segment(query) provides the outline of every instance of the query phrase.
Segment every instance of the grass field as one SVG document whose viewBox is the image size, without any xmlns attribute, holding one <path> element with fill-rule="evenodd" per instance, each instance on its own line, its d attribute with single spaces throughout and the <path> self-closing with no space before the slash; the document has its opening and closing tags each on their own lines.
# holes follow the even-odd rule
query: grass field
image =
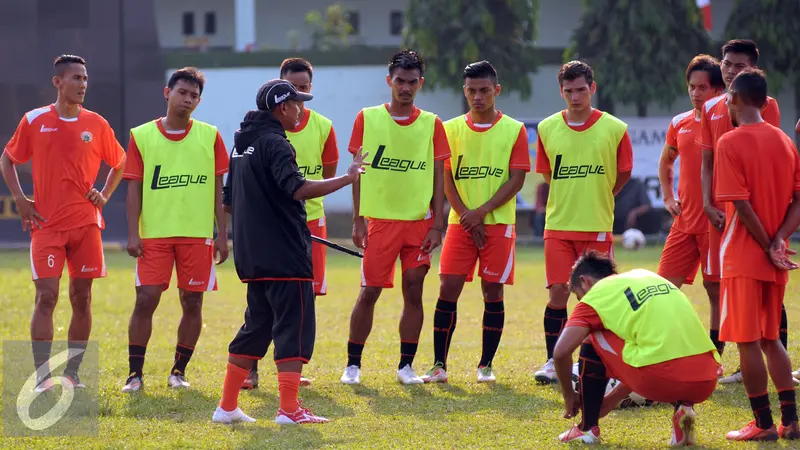
<svg viewBox="0 0 800 450">
<path fill-rule="evenodd" d="M 100 435 L 86 438 L 0 438 L 0 448 L 384 448 L 561 448 L 555 437 L 573 423 L 562 418 L 563 406 L 557 386 L 536 386 L 531 374 L 545 359 L 542 318 L 546 297 L 542 249 L 519 247 L 515 286 L 506 289 L 506 328 L 494 365 L 499 382 L 485 386 L 475 382 L 475 368 L 480 354 L 482 302 L 477 282 L 467 287 L 460 302 L 459 321 L 449 357 L 450 384 L 402 387 L 394 381 L 399 349 L 397 326 L 401 304 L 400 289 L 386 290 L 376 309 L 375 327 L 365 348 L 361 387 L 342 386 L 338 380 L 345 365 L 349 315 L 359 288 L 359 260 L 330 252 L 328 272 L 329 296 L 317 298 L 317 338 L 314 356 L 305 373 L 315 383 L 300 394 L 311 410 L 333 420 L 328 424 L 288 427 L 275 425 L 273 420 L 278 404 L 274 365 L 266 361 L 261 367 L 261 388 L 241 395 L 240 407 L 259 422 L 233 427 L 211 424 L 211 415 L 219 401 L 229 342 L 243 321 L 245 287 L 237 280 L 232 259 L 217 270 L 221 289 L 206 296 L 203 333 L 186 373 L 193 389 L 177 393 L 166 388 L 166 377 L 172 363 L 180 307 L 173 284 L 157 310 L 145 368 L 145 392 L 132 396 L 119 393 L 127 374 L 127 326 L 134 299 L 133 260 L 123 253 L 107 252 L 108 278 L 95 282 L 93 306 L 94 322 L 92 338 L 100 344 Z M 0 335 L 4 340 L 28 339 L 28 325 L 34 297 L 27 252 L 0 252 Z M 729 444 L 723 434 L 748 422 L 752 418 L 742 386 L 720 386 L 710 401 L 697 407 L 699 448 L 790 448 L 786 442 L 766 445 Z M 662 406 L 615 412 L 601 423 L 605 448 L 651 449 L 667 447 L 671 408 Z M 438 278 L 432 270 L 425 289 L 426 321 L 414 367 L 423 373 L 432 362 L 432 316 L 438 290 Z M 617 260 L 623 270 L 638 267 L 656 270 L 660 248 L 634 252 L 618 251 Z M 800 284 L 795 276 L 786 298 L 790 321 L 790 347 L 798 349 L 800 309 L 794 302 Z M 65 339 L 70 315 L 65 282 L 56 313 L 56 339 Z M 708 309 L 701 285 L 685 288 L 705 323 Z M 737 351 L 728 351 L 723 359 L 728 370 L 736 366 Z M 777 416 L 776 397 L 773 390 L 773 411 Z M 793 360 L 800 364 L 800 354 L 794 351 Z"/>
</svg>

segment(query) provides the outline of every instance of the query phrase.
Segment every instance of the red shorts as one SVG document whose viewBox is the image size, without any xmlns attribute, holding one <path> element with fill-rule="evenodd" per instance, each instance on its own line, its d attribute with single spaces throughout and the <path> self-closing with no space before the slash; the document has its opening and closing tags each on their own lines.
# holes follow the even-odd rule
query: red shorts
<svg viewBox="0 0 800 450">
<path fill-rule="evenodd" d="M 513 285 L 515 258 L 515 241 L 516 237 L 514 225 L 508 225 L 502 224 L 485 226 L 486 234 L 486 242 L 484 248 L 479 250 L 469 234 L 458 224 L 450 224 L 445 237 L 440 262 L 440 275 L 466 275 L 468 283 L 473 280 L 476 263 L 480 261 L 479 277 L 488 282 Z"/>
<path fill-rule="evenodd" d="M 577 259 L 585 252 L 592 250 L 602 253 L 608 254 L 612 258 L 614 257 L 613 248 L 613 241 L 588 241 L 568 240 L 556 238 L 545 238 L 544 242 L 546 285 L 548 289 L 553 285 L 558 284 L 568 284 L 573 266 Z"/>
<path fill-rule="evenodd" d="M 640 395 L 650 400 L 666 403 L 684 402 L 701 403 L 709 398 L 715 390 L 719 365 L 711 352 L 641 367 L 634 367 L 624 362 L 622 356 L 625 341 L 608 330 L 592 332 L 589 337 L 592 345 L 606 368 L 606 375 L 610 378 L 616 378 Z M 676 379 L 676 377 L 685 377 L 685 379 Z"/>
<path fill-rule="evenodd" d="M 785 285 L 743 277 L 723 278 L 720 292 L 721 304 L 720 335 L 720 341 L 741 343 L 754 342 L 762 339 L 769 340 L 777 340 L 779 336 Z"/>
<path fill-rule="evenodd" d="M 410 269 L 425 266 L 430 268 L 431 260 L 431 255 L 423 252 L 421 247 L 428 233 L 433 226 L 433 218 L 414 221 L 370 220 L 368 226 L 367 246 L 362 260 L 361 273 L 362 279 L 361 286 L 368 286 L 392 288 L 397 257 L 400 257 L 402 273 Z"/>
<path fill-rule="evenodd" d="M 65 260 L 67 264 L 70 278 L 85 278 L 89 279 L 105 277 L 107 273 L 104 257 L 101 230 L 97 225 L 91 224 L 82 227 L 64 231 L 36 230 L 31 235 L 30 253 L 32 276 L 33 280 L 48 278 L 60 278 L 62 274 Z"/>
<path fill-rule="evenodd" d="M 710 258 L 708 234 L 688 234 L 677 230 L 671 229 L 662 252 L 659 264 L 658 274 L 663 277 L 671 279 L 683 279 L 685 284 L 692 285 L 698 268 L 702 266 L 703 281 L 719 282 L 719 275 L 713 276 L 709 271 Z"/>
<path fill-rule="evenodd" d="M 314 281 L 313 279 L 314 292 L 316 296 L 326 295 L 327 291 L 326 274 L 326 256 L 327 246 L 316 242 L 312 242 L 312 260 Z M 320 238 L 327 239 L 326 217 L 308 221 L 307 224 L 311 234 Z"/>
<path fill-rule="evenodd" d="M 721 232 L 715 227 L 709 223 L 709 231 L 708 244 L 709 254 L 707 267 L 704 272 L 717 279 L 719 279 L 721 275 L 720 251 L 722 236 Z"/>
<path fill-rule="evenodd" d="M 143 253 L 137 260 L 135 272 L 136 276 L 136 286 L 151 286 L 162 285 L 164 290 L 168 289 L 172 276 L 172 268 L 176 267 L 179 288 L 186 291 L 199 292 L 217 290 L 217 281 L 214 257 L 214 243 L 212 239 L 192 238 L 158 238 L 156 239 L 143 239 Z"/>
</svg>

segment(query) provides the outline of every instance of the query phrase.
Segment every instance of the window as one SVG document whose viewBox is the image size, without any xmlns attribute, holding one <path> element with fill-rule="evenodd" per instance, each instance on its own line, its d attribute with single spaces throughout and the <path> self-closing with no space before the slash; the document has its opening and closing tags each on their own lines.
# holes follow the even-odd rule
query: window
<svg viewBox="0 0 800 450">
<path fill-rule="evenodd" d="M 352 28 L 352 34 L 357 35 L 360 33 L 360 14 L 356 11 L 349 11 L 346 15 L 346 19 L 350 24 Z"/>
<path fill-rule="evenodd" d="M 401 35 L 404 25 L 404 15 L 403 11 L 392 11 L 390 14 L 390 34 L 393 36 L 397 36 Z"/>
<path fill-rule="evenodd" d="M 216 13 L 212 11 L 205 13 L 204 22 L 204 34 L 208 35 L 212 35 L 216 34 Z"/>
<path fill-rule="evenodd" d="M 184 12 L 182 18 L 182 27 L 183 35 L 194 35 L 195 33 L 194 12 Z"/>
</svg>

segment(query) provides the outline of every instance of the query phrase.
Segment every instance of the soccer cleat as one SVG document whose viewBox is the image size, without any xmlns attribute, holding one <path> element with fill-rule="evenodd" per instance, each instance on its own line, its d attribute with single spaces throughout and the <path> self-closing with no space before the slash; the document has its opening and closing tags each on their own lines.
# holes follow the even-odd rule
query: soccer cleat
<svg viewBox="0 0 800 450">
<path fill-rule="evenodd" d="M 397 371 L 397 381 L 405 385 L 422 384 L 424 383 L 423 379 L 418 376 L 408 363 L 401 369 Z"/>
<path fill-rule="evenodd" d="M 680 405 L 677 409 L 674 414 L 672 419 L 673 427 L 672 435 L 670 445 L 675 446 L 691 446 L 696 444 L 696 438 L 694 424 L 696 413 L 691 406 Z"/>
<path fill-rule="evenodd" d="M 554 364 L 553 360 L 549 359 L 542 367 L 534 373 L 534 378 L 538 383 L 543 384 L 550 384 L 558 382 Z"/>
<path fill-rule="evenodd" d="M 73 389 L 80 389 L 87 388 L 85 384 L 81 383 L 80 379 L 77 373 L 72 373 L 64 372 L 63 377 L 67 379 L 69 383 L 71 383 Z"/>
<path fill-rule="evenodd" d="M 258 388 L 258 372 L 251 371 L 245 379 L 241 388 L 243 390 L 250 390 Z"/>
<path fill-rule="evenodd" d="M 169 375 L 167 384 L 169 388 L 178 389 L 186 389 L 190 387 L 190 385 L 186 379 L 184 375 L 178 372 L 176 372 L 170 375 Z"/>
<path fill-rule="evenodd" d="M 330 420 L 321 416 L 317 416 L 307 409 L 303 407 L 301 403 L 298 406 L 298 410 L 292 413 L 289 413 L 279 408 L 275 419 L 275 423 L 281 425 L 287 425 L 311 423 L 326 423 Z"/>
<path fill-rule="evenodd" d="M 212 416 L 212 422 L 216 423 L 229 424 L 240 422 L 251 423 L 257 421 L 253 418 L 248 416 L 238 407 L 232 411 L 224 411 L 221 406 L 218 406 Z"/>
<path fill-rule="evenodd" d="M 360 367 L 355 365 L 350 366 L 346 367 L 340 380 L 341 383 L 351 385 L 355 385 L 360 384 Z"/>
<path fill-rule="evenodd" d="M 800 379 L 800 369 L 799 369 L 792 372 L 792 376 L 797 379 Z"/>
<path fill-rule="evenodd" d="M 445 371 L 441 362 L 437 362 L 432 368 L 428 370 L 426 374 L 421 377 L 425 383 L 448 383 L 448 375 L 446 371 Z"/>
<path fill-rule="evenodd" d="M 789 440 L 793 440 L 800 439 L 800 428 L 797 421 L 796 421 L 785 427 L 782 423 L 778 425 L 777 431 L 780 438 Z"/>
<path fill-rule="evenodd" d="M 779 435 L 774 425 L 767 429 L 761 429 L 756 426 L 755 419 L 741 429 L 728 432 L 725 439 L 737 441 L 778 441 Z"/>
<path fill-rule="evenodd" d="M 491 367 L 486 365 L 485 367 L 481 367 L 477 369 L 477 382 L 492 382 L 496 381 L 496 378 Z"/>
<path fill-rule="evenodd" d="M 738 383 L 742 382 L 742 378 L 741 369 L 737 367 L 737 370 L 732 374 L 726 377 L 723 377 L 718 380 L 718 383 L 725 384 L 729 384 Z"/>
<path fill-rule="evenodd" d="M 306 387 L 311 385 L 311 380 L 307 378 L 303 377 L 301 377 L 300 380 L 300 386 Z"/>
<path fill-rule="evenodd" d="M 589 431 L 585 432 L 581 431 L 577 425 L 576 425 L 567 431 L 560 434 L 558 438 L 562 443 L 577 442 L 582 442 L 588 444 L 593 444 L 600 443 L 600 429 L 596 426 Z"/>
<path fill-rule="evenodd" d="M 53 390 L 55 385 L 50 375 L 48 373 L 47 375 L 38 379 L 34 391 L 38 393 L 49 392 Z"/>
<path fill-rule="evenodd" d="M 141 376 L 131 375 L 126 381 L 126 383 L 122 390 L 123 393 L 129 393 L 136 392 L 140 391 L 143 387 L 143 380 Z"/>
</svg>

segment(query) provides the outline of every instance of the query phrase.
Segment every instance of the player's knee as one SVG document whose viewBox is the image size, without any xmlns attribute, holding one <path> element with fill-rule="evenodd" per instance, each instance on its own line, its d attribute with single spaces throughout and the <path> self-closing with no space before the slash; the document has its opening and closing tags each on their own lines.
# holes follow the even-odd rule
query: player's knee
<svg viewBox="0 0 800 450">
<path fill-rule="evenodd" d="M 383 288 L 372 286 L 367 286 L 362 288 L 358 298 L 358 303 L 370 305 L 374 306 L 377 302 L 379 298 Z"/>
<path fill-rule="evenodd" d="M 550 287 L 549 292 L 549 306 L 556 308 L 562 308 L 566 307 L 569 299 L 570 293 L 568 286 L 565 284 L 555 284 Z"/>
<path fill-rule="evenodd" d="M 490 282 L 482 281 L 482 293 L 485 301 L 499 301 L 503 299 L 504 291 L 503 284 L 499 283 L 494 283 Z"/>
<path fill-rule="evenodd" d="M 36 294 L 35 308 L 39 313 L 43 313 L 51 316 L 57 304 L 58 294 L 57 289 L 52 289 L 48 287 L 37 287 Z"/>
<path fill-rule="evenodd" d="M 457 301 L 463 288 L 465 281 L 464 277 L 455 277 L 447 275 L 441 277 L 439 298 L 440 298 L 446 301 L 455 302 Z"/>
<path fill-rule="evenodd" d="M 138 289 L 136 297 L 136 303 L 134 309 L 134 315 L 148 315 L 152 316 L 160 300 L 160 295 L 146 289 Z"/>
</svg>

